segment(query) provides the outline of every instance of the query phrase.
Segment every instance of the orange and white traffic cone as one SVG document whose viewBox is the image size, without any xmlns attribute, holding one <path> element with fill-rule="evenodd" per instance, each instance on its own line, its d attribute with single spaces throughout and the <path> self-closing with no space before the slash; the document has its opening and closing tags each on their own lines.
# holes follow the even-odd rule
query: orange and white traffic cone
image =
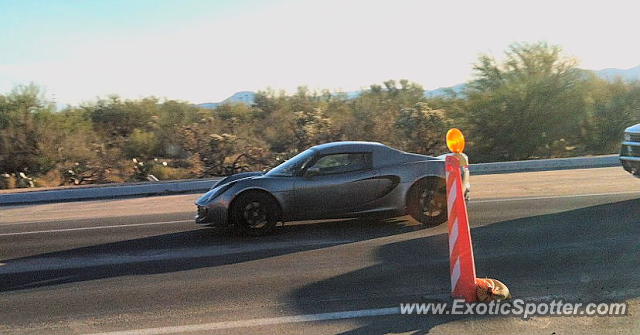
<svg viewBox="0 0 640 335">
<path fill-rule="evenodd" d="M 447 196 L 450 265 L 451 285 L 451 293 L 454 298 L 463 298 L 468 302 L 476 301 L 476 275 L 472 244 L 462 181 L 459 158 L 453 154 L 446 157 Z"/>
<path fill-rule="evenodd" d="M 453 128 L 447 134 L 447 145 L 453 154 L 447 155 L 445 162 L 447 197 L 449 245 L 451 288 L 451 295 L 455 298 L 463 298 L 468 302 L 510 299 L 511 295 L 507 286 L 498 280 L 486 278 L 476 278 L 476 272 L 467 210 L 464 192 L 464 186 L 461 173 L 461 158 L 464 165 L 468 164 L 466 157 L 462 153 L 465 144 L 464 137 L 460 130 Z"/>
</svg>

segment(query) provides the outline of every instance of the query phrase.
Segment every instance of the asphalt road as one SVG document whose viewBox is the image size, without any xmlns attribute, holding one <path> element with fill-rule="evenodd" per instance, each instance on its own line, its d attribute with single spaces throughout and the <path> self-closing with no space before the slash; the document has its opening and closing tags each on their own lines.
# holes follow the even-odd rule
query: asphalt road
<svg viewBox="0 0 640 335">
<path fill-rule="evenodd" d="M 450 287 L 446 226 L 423 229 L 405 218 L 383 221 L 357 220 L 293 223 L 266 237 L 252 238 L 195 226 L 191 221 L 193 208 L 175 204 L 194 200 L 195 195 L 145 199 L 158 208 L 135 214 L 109 202 L 97 202 L 0 208 L 0 334 L 27 333 L 89 333 L 135 330 L 150 333 L 294 334 L 459 333 L 533 333 L 537 334 L 640 333 L 640 192 L 619 191 L 605 194 L 555 194 L 496 199 L 485 195 L 470 202 L 469 209 L 478 276 L 497 278 L 508 284 L 515 298 L 546 299 L 553 297 L 582 302 L 605 301 L 630 303 L 627 315 L 622 317 L 537 317 L 527 320 L 506 316 L 417 316 L 385 315 L 358 317 L 354 311 L 380 311 L 403 303 L 445 298 Z M 525 186 L 540 175 L 518 174 Z M 143 199 L 128 199 L 119 204 L 144 203 Z M 78 215 L 64 215 L 63 209 L 77 209 Z M 48 217 L 37 217 L 40 212 L 59 210 Z M 489 194 L 488 190 L 479 187 L 477 194 Z M 347 312 L 334 317 L 323 313 Z M 629 176 L 628 183 L 640 183 Z M 99 207 L 105 211 L 86 209 Z"/>
</svg>

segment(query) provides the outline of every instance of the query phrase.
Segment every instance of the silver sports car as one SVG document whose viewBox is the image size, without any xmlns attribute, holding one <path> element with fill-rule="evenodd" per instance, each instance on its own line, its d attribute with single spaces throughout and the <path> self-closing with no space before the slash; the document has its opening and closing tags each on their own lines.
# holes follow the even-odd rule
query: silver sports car
<svg viewBox="0 0 640 335">
<path fill-rule="evenodd" d="M 220 180 L 205 194 L 196 201 L 197 209 L 196 223 L 209 226 L 235 226 L 250 235 L 261 235 L 272 231 L 278 222 L 317 219 L 350 218 L 372 215 L 380 217 L 393 217 L 407 214 L 426 226 L 436 226 L 447 220 L 444 161 L 444 156 L 434 157 L 403 152 L 379 143 L 369 142 L 333 142 L 309 148 L 266 173 L 260 172 L 239 173 Z"/>
</svg>

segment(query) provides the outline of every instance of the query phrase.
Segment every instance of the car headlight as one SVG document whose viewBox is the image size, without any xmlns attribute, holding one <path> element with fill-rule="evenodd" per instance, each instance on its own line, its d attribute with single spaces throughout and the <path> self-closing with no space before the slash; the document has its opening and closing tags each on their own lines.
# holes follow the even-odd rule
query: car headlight
<svg viewBox="0 0 640 335">
<path fill-rule="evenodd" d="M 624 141 L 631 141 L 631 135 L 628 133 L 624 133 Z"/>
</svg>

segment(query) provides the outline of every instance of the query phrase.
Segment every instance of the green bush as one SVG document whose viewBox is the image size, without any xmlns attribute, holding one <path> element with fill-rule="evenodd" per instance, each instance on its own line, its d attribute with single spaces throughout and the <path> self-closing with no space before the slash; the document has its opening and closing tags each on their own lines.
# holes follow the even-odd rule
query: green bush
<svg viewBox="0 0 640 335">
<path fill-rule="evenodd" d="M 130 136 L 125 146 L 125 154 L 127 158 L 131 158 L 140 157 L 144 159 L 148 159 L 155 156 L 157 144 L 157 140 L 156 135 L 152 132 L 144 131 L 139 129 L 135 129 Z"/>
</svg>

